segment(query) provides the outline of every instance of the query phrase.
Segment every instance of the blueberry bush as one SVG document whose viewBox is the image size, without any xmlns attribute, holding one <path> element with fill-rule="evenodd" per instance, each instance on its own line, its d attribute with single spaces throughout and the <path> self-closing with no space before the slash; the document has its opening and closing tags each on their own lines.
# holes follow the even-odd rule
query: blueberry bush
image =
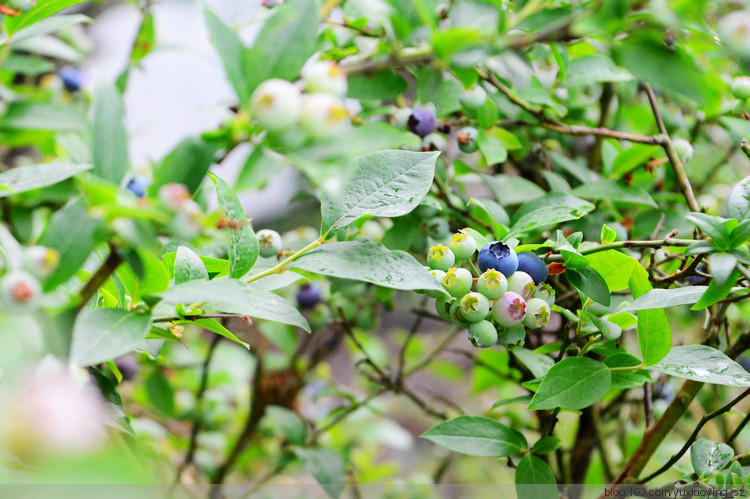
<svg viewBox="0 0 750 499">
<path fill-rule="evenodd" d="M 334 499 L 370 483 L 401 484 L 397 497 L 431 497 L 439 483 L 516 483 L 519 497 L 578 496 L 566 483 L 715 488 L 741 487 L 750 476 L 749 375 L 750 219 L 750 12 L 736 1 L 580 0 L 267 0 L 257 9 L 253 36 L 205 6 L 205 27 L 235 98 L 217 111 L 215 127 L 185 138 L 148 165 L 130 161 L 125 101 L 131 77 L 160 46 L 153 2 L 140 3 L 141 22 L 117 79 L 87 76 L 78 66 L 90 48 L 80 38 L 98 11 L 75 0 L 10 0 L 0 4 L 0 215 L 0 475 L 3 483 L 99 482 L 209 484 L 217 497 L 226 483 L 252 483 L 252 491 L 274 492 L 274 484 L 315 480 Z M 291 170 L 297 194 L 274 218 L 257 220 L 243 194 L 260 191 Z M 241 168 L 233 174 L 223 165 L 239 157 Z"/>
</svg>

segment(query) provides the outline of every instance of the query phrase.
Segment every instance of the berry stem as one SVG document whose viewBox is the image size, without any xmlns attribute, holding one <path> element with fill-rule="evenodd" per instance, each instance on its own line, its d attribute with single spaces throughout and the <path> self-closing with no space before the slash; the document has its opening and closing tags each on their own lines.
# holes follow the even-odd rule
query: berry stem
<svg viewBox="0 0 750 499">
<path fill-rule="evenodd" d="M 307 252 L 323 244 L 322 238 L 318 238 L 306 246 L 294 253 L 271 268 L 249 277 L 245 281 L 246 283 L 250 283 L 267 276 L 279 273 L 284 270 L 284 267 Z"/>
</svg>

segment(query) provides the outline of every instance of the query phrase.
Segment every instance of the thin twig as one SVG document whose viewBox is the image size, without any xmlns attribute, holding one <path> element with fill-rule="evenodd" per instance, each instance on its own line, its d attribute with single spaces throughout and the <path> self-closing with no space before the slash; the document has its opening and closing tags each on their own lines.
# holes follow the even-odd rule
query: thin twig
<svg viewBox="0 0 750 499">
<path fill-rule="evenodd" d="M 84 285 L 79 294 L 77 309 L 78 311 L 82 310 L 98 290 L 116 270 L 123 261 L 122 257 L 114 246 L 111 246 L 109 255 L 98 269 Z"/>
</svg>

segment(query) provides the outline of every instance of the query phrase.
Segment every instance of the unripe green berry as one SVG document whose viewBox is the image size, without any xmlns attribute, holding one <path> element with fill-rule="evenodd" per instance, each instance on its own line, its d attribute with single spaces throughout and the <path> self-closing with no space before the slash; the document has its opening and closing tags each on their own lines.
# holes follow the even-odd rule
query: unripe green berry
<svg viewBox="0 0 750 499">
<path fill-rule="evenodd" d="M 490 301 L 483 295 L 476 292 L 470 292 L 463 296 L 460 301 L 462 315 L 468 322 L 477 322 L 485 319 L 489 313 L 490 307 Z"/>
<path fill-rule="evenodd" d="M 546 283 L 539 283 L 537 287 L 535 294 L 535 298 L 539 298 L 547 302 L 550 306 L 554 305 L 555 301 L 556 293 L 554 289 L 550 285 Z"/>
<path fill-rule="evenodd" d="M 260 255 L 263 257 L 272 257 L 277 255 L 282 248 L 282 240 L 280 234 L 274 230 L 264 229 L 257 232 L 256 236 L 258 240 L 260 248 Z"/>
<path fill-rule="evenodd" d="M 493 324 L 486 320 L 483 320 L 478 322 L 472 323 L 469 327 L 469 339 L 474 346 L 480 348 L 488 348 L 493 346 L 497 343 L 498 337 L 497 330 Z"/>
<path fill-rule="evenodd" d="M 455 256 L 447 246 L 440 244 L 437 245 L 432 246 L 429 251 L 427 257 L 427 261 L 430 268 L 438 270 L 447 271 L 455 264 Z"/>
<path fill-rule="evenodd" d="M 476 242 L 470 235 L 463 233 L 456 233 L 451 238 L 449 242 L 449 247 L 450 249 L 458 260 L 466 260 L 472 257 L 477 248 Z"/>
<path fill-rule="evenodd" d="M 435 278 L 438 283 L 442 285 L 442 280 L 446 273 L 441 270 L 434 269 L 429 271 Z M 445 294 L 437 290 L 426 290 L 426 294 L 431 297 L 436 298 Z"/>
<path fill-rule="evenodd" d="M 466 127 L 461 129 L 456 137 L 459 149 L 466 154 L 478 151 L 478 130 L 472 127 Z"/>
<path fill-rule="evenodd" d="M 508 289 L 508 285 L 507 278 L 500 272 L 494 269 L 489 269 L 479 276 L 477 283 L 477 287 L 478 291 L 488 298 L 491 299 L 496 299 L 502 297 Z"/>
<path fill-rule="evenodd" d="M 300 117 L 302 105 L 302 97 L 299 90 L 293 84 L 281 79 L 269 79 L 260 84 L 253 93 L 250 100 L 253 116 L 262 127 L 272 131 L 280 131 L 296 123 Z"/>
<path fill-rule="evenodd" d="M 456 325 L 468 328 L 470 323 L 463 314 L 462 308 L 459 300 L 458 299 L 451 303 L 450 313 L 452 322 Z"/>
<path fill-rule="evenodd" d="M 436 132 L 432 132 L 424 137 L 422 145 L 423 151 L 444 151 L 447 146 L 447 139 L 441 134 Z"/>
<path fill-rule="evenodd" d="M 456 298 L 447 295 L 443 295 L 443 296 L 436 298 L 435 306 L 437 314 L 442 318 L 447 321 L 452 321 L 451 313 L 450 313 L 452 305 Z"/>
<path fill-rule="evenodd" d="M 731 88 L 731 90 L 734 97 L 740 100 L 746 100 L 750 99 L 750 77 L 746 76 L 739 76 L 734 79 Z"/>
<path fill-rule="evenodd" d="M 532 298 L 526 302 L 526 316 L 524 319 L 523 324 L 528 327 L 534 329 L 543 327 L 549 323 L 550 315 L 550 306 L 546 301 L 540 298 Z"/>
<path fill-rule="evenodd" d="M 525 301 L 533 297 L 536 290 L 536 287 L 531 276 L 525 272 L 521 271 L 515 271 L 508 279 L 508 291 L 510 291 L 519 294 Z"/>
<path fill-rule="evenodd" d="M 442 283 L 446 291 L 453 296 L 458 298 L 463 297 L 466 293 L 470 292 L 473 282 L 471 272 L 466 269 L 460 268 L 450 268 L 443 278 Z"/>
<path fill-rule="evenodd" d="M 468 89 L 463 89 L 459 95 L 459 100 L 462 106 L 467 109 L 477 109 L 484 105 L 487 98 L 487 93 L 480 85 L 476 85 Z"/>
<path fill-rule="evenodd" d="M 320 304 L 310 310 L 309 314 L 308 319 L 311 329 L 315 330 L 319 330 L 325 328 L 329 323 L 331 318 L 331 314 L 327 306 Z"/>
<path fill-rule="evenodd" d="M 517 348 L 523 347 L 525 342 L 526 332 L 525 328 L 519 325 L 518 326 L 508 327 L 498 331 L 498 343 L 511 350 Z"/>
</svg>

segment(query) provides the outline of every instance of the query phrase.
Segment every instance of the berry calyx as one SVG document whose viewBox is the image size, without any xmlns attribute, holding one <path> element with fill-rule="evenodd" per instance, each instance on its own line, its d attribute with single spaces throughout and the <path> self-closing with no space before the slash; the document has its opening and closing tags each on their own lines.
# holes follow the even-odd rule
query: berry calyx
<svg viewBox="0 0 750 499">
<path fill-rule="evenodd" d="M 536 287 L 533 280 L 530 275 L 522 271 L 517 271 L 508 278 L 508 291 L 510 291 L 519 294 L 525 300 L 532 298 L 536 290 Z"/>
<path fill-rule="evenodd" d="M 483 295 L 476 292 L 470 292 L 463 296 L 460 301 L 460 305 L 462 314 L 465 319 L 470 322 L 477 322 L 485 319 L 489 313 L 490 307 L 490 301 Z"/>
<path fill-rule="evenodd" d="M 478 258 L 478 264 L 480 271 L 484 272 L 491 268 L 497 270 L 507 277 L 511 275 L 517 270 L 518 264 L 518 259 L 514 250 L 504 242 L 499 241 L 495 241 L 487 244 L 481 248 Z"/>
<path fill-rule="evenodd" d="M 499 325 L 506 327 L 514 326 L 521 324 L 526 315 L 526 305 L 525 300 L 518 294 L 510 291 L 505 293 L 502 297 L 494 301 L 492 305 L 492 316 Z"/>
<path fill-rule="evenodd" d="M 546 263 L 538 256 L 532 252 L 522 252 L 517 254 L 518 262 L 518 271 L 522 271 L 531 276 L 535 284 L 543 283 L 547 280 L 549 273 Z"/>
<path fill-rule="evenodd" d="M 479 276 L 477 283 L 477 287 L 478 291 L 488 298 L 491 299 L 496 299 L 501 297 L 506 293 L 508 286 L 507 278 L 500 272 L 494 269 L 489 269 Z"/>
<path fill-rule="evenodd" d="M 448 293 L 455 297 L 462 297 L 472 289 L 473 279 L 470 271 L 462 268 L 451 268 L 446 273 L 442 281 L 443 286 Z"/>
<path fill-rule="evenodd" d="M 427 256 L 427 261 L 430 268 L 438 270 L 447 271 L 455 264 L 455 256 L 451 250 L 445 245 L 440 244 L 431 247 Z"/>
<path fill-rule="evenodd" d="M 493 346 L 497 343 L 498 337 L 497 331 L 494 325 L 490 322 L 486 320 L 472 323 L 469 327 L 469 339 L 474 346 L 480 348 L 488 348 Z"/>
<path fill-rule="evenodd" d="M 470 235 L 463 233 L 456 233 L 451 236 L 449 243 L 449 247 L 450 249 L 458 260 L 466 260 L 472 257 L 477 248 L 476 242 Z"/>
<path fill-rule="evenodd" d="M 538 284 L 538 285 L 534 296 L 547 302 L 551 307 L 555 302 L 556 292 L 549 284 L 543 283 Z"/>
<path fill-rule="evenodd" d="M 291 126 L 298 122 L 301 114 L 302 98 L 299 89 L 290 82 L 279 79 L 269 79 L 260 84 L 252 94 L 250 101 L 254 119 L 264 128 L 271 131 L 278 131 Z"/>
<path fill-rule="evenodd" d="M 256 233 L 260 248 L 260 255 L 263 257 L 272 257 L 277 255 L 282 249 L 282 239 L 278 232 L 268 229 L 263 229 Z"/>
<path fill-rule="evenodd" d="M 550 305 L 545 300 L 538 298 L 532 298 L 526 302 L 526 315 L 523 321 L 523 324 L 531 329 L 543 327 L 549 323 L 550 317 Z"/>
<path fill-rule="evenodd" d="M 460 130 L 456 138 L 460 150 L 465 153 L 472 153 L 478 151 L 478 133 L 477 129 L 470 127 L 465 127 Z"/>
<path fill-rule="evenodd" d="M 410 131 L 423 138 L 434 131 L 437 125 L 437 120 L 434 112 L 432 109 L 425 107 L 414 107 L 408 119 L 407 124 Z"/>
</svg>

